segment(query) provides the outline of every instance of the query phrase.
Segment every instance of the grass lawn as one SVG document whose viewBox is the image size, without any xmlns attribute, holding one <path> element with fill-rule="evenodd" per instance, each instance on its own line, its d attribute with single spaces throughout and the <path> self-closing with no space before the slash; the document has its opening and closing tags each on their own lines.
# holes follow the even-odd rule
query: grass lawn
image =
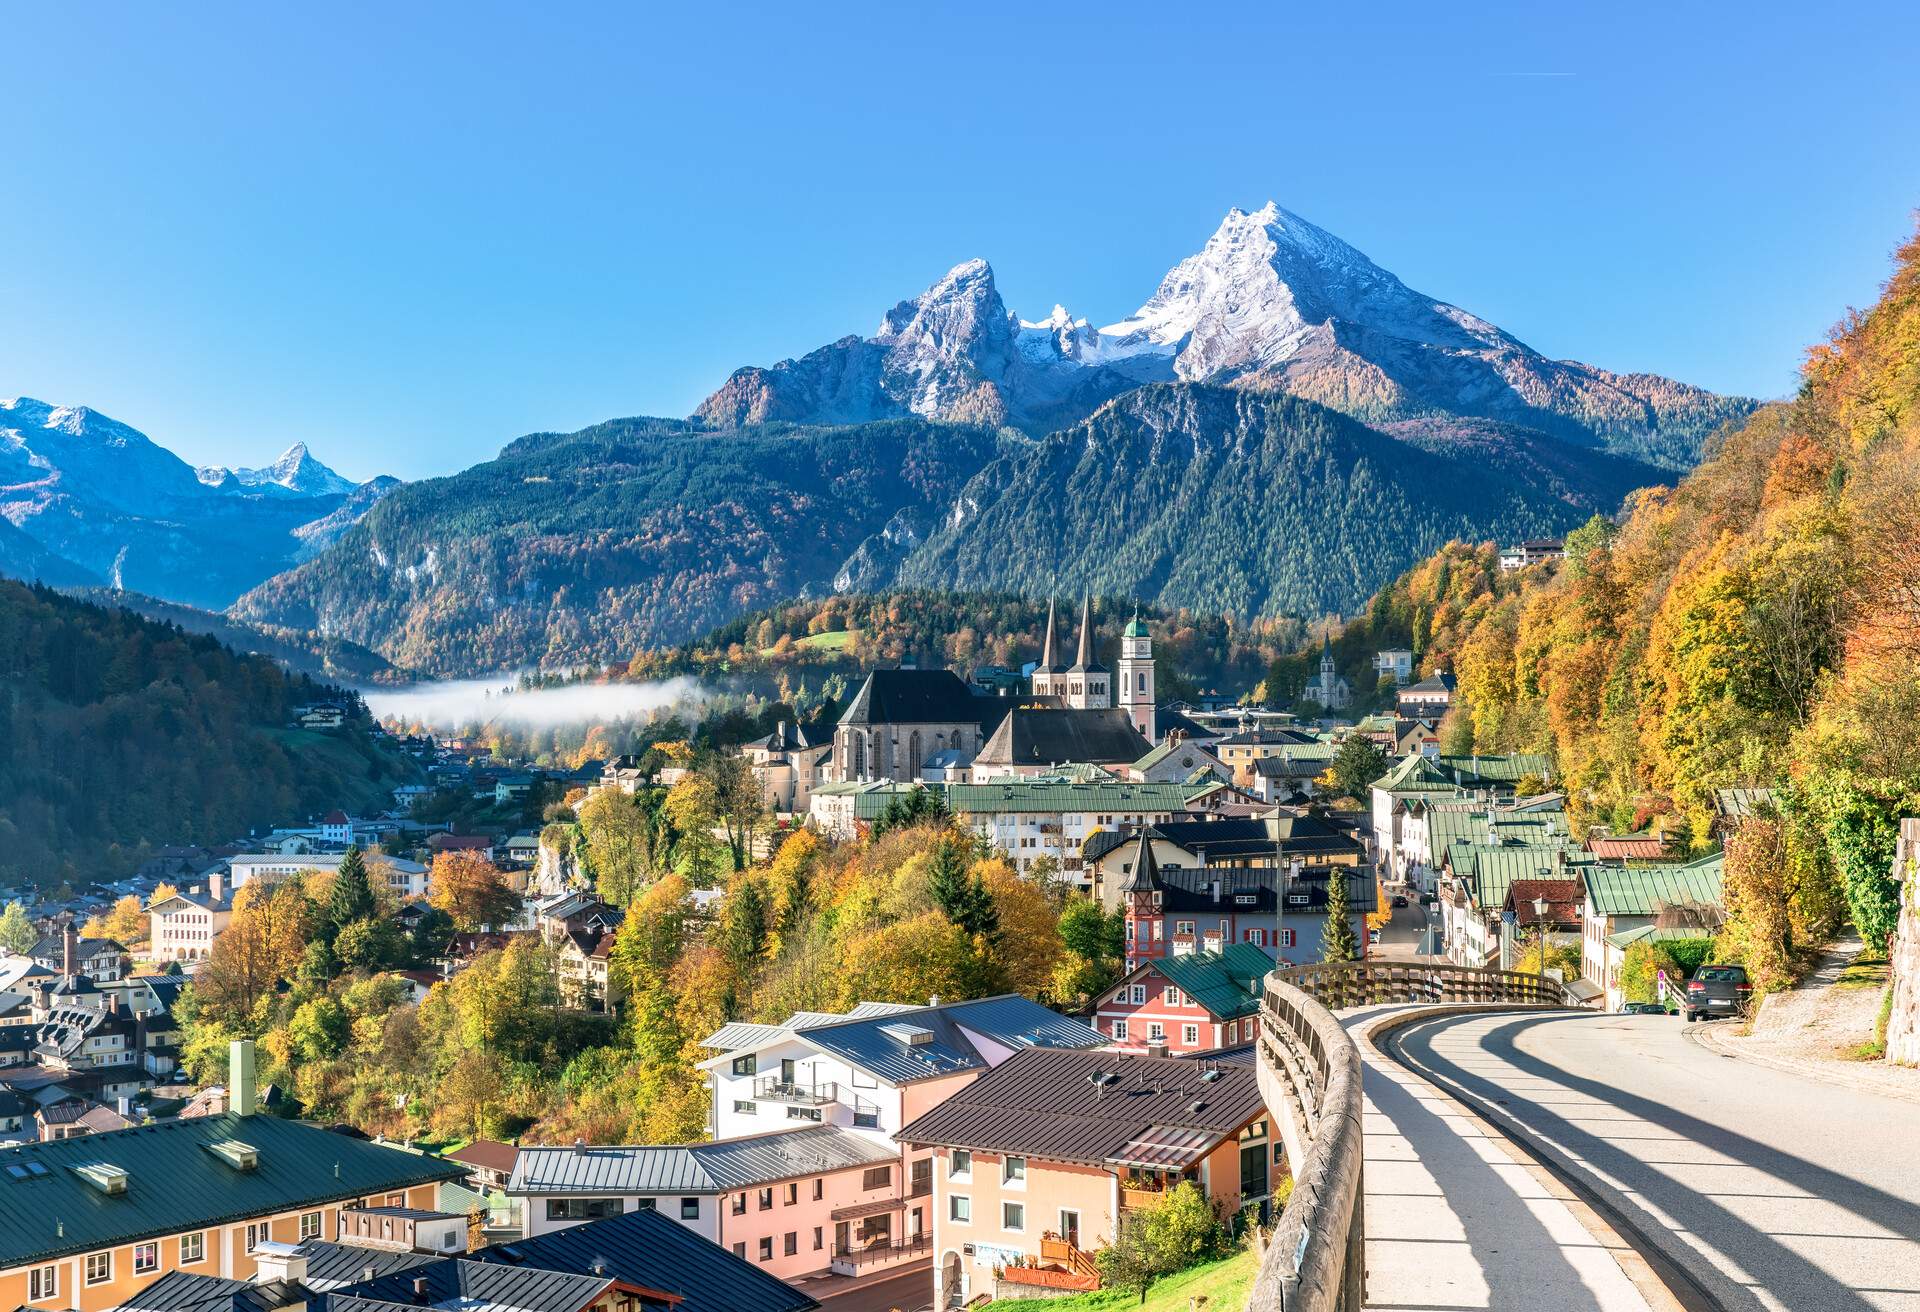
<svg viewBox="0 0 1920 1312">
<path fill-rule="evenodd" d="M 1150 1289 L 1143 1304 L 1132 1291 L 1104 1290 L 1055 1298 L 997 1300 L 986 1305 L 986 1312 L 1116 1312 L 1136 1308 L 1143 1312 L 1187 1312 L 1193 1297 L 1205 1295 L 1210 1312 L 1236 1312 L 1245 1306 L 1259 1265 L 1250 1249 L 1215 1262 L 1203 1264 L 1156 1282 Z"/>
<path fill-rule="evenodd" d="M 794 640 L 792 645 L 797 648 L 833 652 L 843 651 L 848 647 L 854 635 L 850 629 L 808 635 Z M 772 655 L 773 647 L 761 649 L 761 656 Z"/>
</svg>

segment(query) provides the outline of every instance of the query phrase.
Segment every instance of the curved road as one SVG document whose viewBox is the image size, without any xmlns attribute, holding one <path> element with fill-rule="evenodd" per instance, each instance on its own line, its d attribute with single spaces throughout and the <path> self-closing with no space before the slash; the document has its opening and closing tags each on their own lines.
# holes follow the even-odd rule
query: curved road
<svg viewBox="0 0 1920 1312">
<path fill-rule="evenodd" d="M 1385 1047 L 1441 1086 L 1485 1107 L 1493 1124 L 1571 1172 L 1692 1278 L 1693 1289 L 1675 1289 L 1690 1309 L 1777 1309 L 1786 1312 L 1920 1311 L 1920 1107 L 1821 1083 L 1717 1055 L 1689 1040 L 1678 1018 L 1547 1013 L 1467 1016 L 1414 1024 L 1391 1036 Z"/>
</svg>

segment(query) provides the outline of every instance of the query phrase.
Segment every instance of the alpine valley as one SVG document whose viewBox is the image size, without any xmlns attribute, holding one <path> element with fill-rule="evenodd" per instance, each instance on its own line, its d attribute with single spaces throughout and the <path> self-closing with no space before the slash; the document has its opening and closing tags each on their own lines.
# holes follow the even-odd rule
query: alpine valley
<svg viewBox="0 0 1920 1312">
<path fill-rule="evenodd" d="M 885 313 L 872 337 L 849 336 L 789 361 L 737 369 L 687 420 L 636 418 L 514 440 L 493 459 L 446 479 L 353 486 L 297 450 L 268 470 L 165 470 L 166 480 L 110 472 L 167 455 L 143 438 L 49 461 L 62 475 L 39 486 L 0 461 L 14 536 L 0 536 L 0 569 L 61 582 L 114 582 L 171 600 L 224 606 L 239 623 L 315 632 L 365 647 L 399 667 L 441 676 L 625 658 L 789 597 L 900 586 L 1098 593 L 1249 616 L 1349 611 L 1404 568 L 1448 541 L 1556 535 L 1695 465 L 1712 437 L 1756 406 L 1659 377 L 1548 359 L 1490 323 L 1415 291 L 1333 235 L 1274 205 L 1232 211 L 1200 251 L 1172 268 L 1131 317 L 1100 328 L 1059 308 L 1033 321 L 1009 311 L 984 260 L 970 260 Z M 79 441 L 100 418 L 18 401 L 9 440 L 57 432 Z M 261 548 L 228 559 L 240 516 Z M 144 486 L 137 505 L 106 490 L 131 480 Z"/>
</svg>

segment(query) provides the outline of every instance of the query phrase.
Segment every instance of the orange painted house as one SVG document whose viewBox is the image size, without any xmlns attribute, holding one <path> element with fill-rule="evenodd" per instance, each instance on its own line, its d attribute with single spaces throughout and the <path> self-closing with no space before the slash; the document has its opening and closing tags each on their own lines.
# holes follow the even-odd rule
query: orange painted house
<svg viewBox="0 0 1920 1312">
<path fill-rule="evenodd" d="M 339 1135 L 318 1127 L 252 1111 L 252 1054 L 235 1052 L 235 1111 L 0 1150 L 0 1306 L 96 1312 L 117 1306 L 170 1271 L 246 1280 L 255 1277 L 258 1246 L 267 1241 L 292 1245 L 306 1239 L 338 1240 L 343 1209 L 360 1205 L 433 1209 L 439 1183 L 464 1176 L 461 1165 Z"/>
<path fill-rule="evenodd" d="M 1152 1206 L 1181 1181 L 1192 1180 L 1225 1212 L 1263 1204 L 1267 1198 L 1279 1141 L 1272 1135 L 1252 1065 L 1096 1051 L 1030 1049 L 1008 1059 L 901 1130 L 902 1142 L 934 1150 L 935 1307 L 954 1306 L 979 1296 L 1008 1297 L 1095 1287 L 1092 1253 L 1113 1242 L 1127 1209 Z"/>
</svg>

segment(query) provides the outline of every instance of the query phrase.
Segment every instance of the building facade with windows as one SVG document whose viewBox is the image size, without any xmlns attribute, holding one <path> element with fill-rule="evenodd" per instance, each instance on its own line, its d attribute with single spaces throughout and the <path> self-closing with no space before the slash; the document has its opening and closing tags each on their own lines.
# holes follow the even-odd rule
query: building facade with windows
<svg viewBox="0 0 1920 1312">
<path fill-rule="evenodd" d="M 1265 1207 L 1274 1174 L 1275 1146 L 1252 1065 L 1099 1052 L 1034 1049 L 1017 1054 L 904 1127 L 901 1138 L 933 1155 L 935 1307 L 957 1307 L 983 1296 L 997 1298 L 1092 1289 L 1098 1280 L 1091 1254 L 1115 1241 L 1125 1212 L 1158 1204 L 1168 1191 L 1190 1180 L 1222 1211 Z"/>
<path fill-rule="evenodd" d="M 890 1143 L 823 1123 L 694 1145 L 522 1147 L 506 1192 L 524 1201 L 526 1235 L 538 1236 L 587 1222 L 639 1211 L 656 1211 L 783 1279 L 828 1269 L 836 1253 L 857 1250 L 877 1227 L 871 1219 L 886 1216 L 893 1198 L 911 1194 L 912 1182 L 901 1182 L 899 1153 Z"/>
<path fill-rule="evenodd" d="M 713 1133 L 716 1141 L 792 1124 L 838 1127 L 884 1148 L 896 1164 L 894 1190 L 880 1197 L 827 1210 L 835 1241 L 826 1264 L 843 1273 L 859 1274 L 924 1258 L 930 1250 L 930 1152 L 909 1150 L 897 1138 L 900 1126 L 936 1106 L 988 1070 L 1025 1048 L 1093 1048 L 1105 1043 L 1098 1031 L 1017 995 L 922 1006 L 864 1002 L 847 1014 L 797 1013 L 779 1025 L 729 1024 L 704 1042 L 719 1054 L 703 1063 L 713 1086 Z"/>
<path fill-rule="evenodd" d="M 1252 1042 L 1256 1036 L 1262 981 L 1275 964 L 1264 948 L 1247 943 L 1232 943 L 1223 949 L 1159 957 L 1144 961 L 1094 1001 L 1094 1024 L 1118 1050 L 1179 1055 L 1201 1052 Z"/>
<path fill-rule="evenodd" d="M 1086 839 L 1096 832 L 1128 833 L 1185 816 L 1188 798 L 1195 790 L 1183 783 L 1074 782 L 1058 777 L 1008 779 L 991 783 L 950 785 L 946 791 L 947 808 L 1025 875 L 1041 858 L 1052 858 L 1059 874 L 1087 889 L 1092 879 L 1082 866 L 1081 848 Z"/>
<path fill-rule="evenodd" d="M 342 1209 L 363 1205 L 432 1208 L 439 1184 L 465 1173 L 454 1163 L 346 1137 L 278 1116 L 254 1114 L 251 1087 L 232 1112 L 0 1150 L 0 1305 L 95 1312 L 118 1306 L 169 1271 L 186 1271 L 233 1279 L 252 1279 L 259 1244 L 338 1239 Z M 232 1066 L 250 1086 L 251 1050 Z"/>
</svg>

